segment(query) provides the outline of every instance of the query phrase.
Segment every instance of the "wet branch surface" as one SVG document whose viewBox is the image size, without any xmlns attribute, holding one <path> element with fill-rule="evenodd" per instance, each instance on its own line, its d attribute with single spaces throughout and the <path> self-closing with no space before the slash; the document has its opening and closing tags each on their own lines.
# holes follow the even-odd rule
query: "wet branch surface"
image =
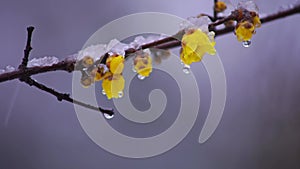
<svg viewBox="0 0 300 169">
<path fill-rule="evenodd" d="M 31 49 L 32 51 L 31 42 L 32 38 L 32 34 L 34 30 L 34 27 L 27 27 L 27 39 L 26 46 L 24 50 L 24 55 L 22 61 L 17 70 L 0 74 L 0 83 L 12 80 L 17 79 L 31 86 L 33 86 L 54 96 L 60 101 L 64 100 L 68 102 L 82 106 L 86 108 L 102 112 L 111 115 L 114 113 L 112 109 L 105 109 L 100 107 L 96 107 L 79 101 L 72 98 L 69 94 L 65 93 L 61 93 L 38 82 L 30 77 L 34 75 L 56 71 L 72 72 L 77 70 L 75 69 L 76 59 L 66 59 L 59 62 L 50 66 L 43 66 L 27 67 L 28 62 Z M 176 35 L 159 40 L 146 44 L 142 45 L 136 49 L 132 48 L 125 50 L 125 57 L 127 57 L 131 54 L 141 49 L 153 48 L 153 47 L 161 49 L 169 49 L 175 47 L 181 46 L 181 39 L 185 31 L 179 31 Z M 263 24 L 279 19 L 296 14 L 300 14 L 300 4 L 297 4 L 292 8 L 280 11 L 276 13 L 268 15 L 262 18 L 260 18 L 262 23 Z M 209 25 L 209 28 L 215 32 L 215 36 L 219 36 L 233 32 L 235 28 L 234 26 L 231 26 L 220 29 L 215 28 L 218 26 L 229 20 L 234 19 L 234 16 L 231 15 L 227 17 L 217 20 Z M 99 62 L 101 63 L 105 63 L 107 58 L 110 55 L 105 54 Z M 215 10 L 214 11 L 214 18 L 218 17 L 217 16 Z M 217 0 L 213 1 L 217 3 Z"/>
</svg>

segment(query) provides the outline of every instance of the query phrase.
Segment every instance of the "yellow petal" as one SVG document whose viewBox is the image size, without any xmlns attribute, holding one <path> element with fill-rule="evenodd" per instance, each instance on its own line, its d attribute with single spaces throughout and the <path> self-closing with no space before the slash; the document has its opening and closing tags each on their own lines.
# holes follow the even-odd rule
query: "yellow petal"
<svg viewBox="0 0 300 169">
<path fill-rule="evenodd" d="M 254 25 L 248 21 L 243 21 L 242 23 L 238 24 L 238 25 L 235 31 L 238 41 L 247 41 L 251 40 L 253 34 L 255 29 Z"/>
<path fill-rule="evenodd" d="M 216 52 L 215 47 L 214 49 L 215 42 L 213 38 L 213 34 L 211 35 L 210 33 L 210 37 L 199 29 L 198 29 L 187 32 L 183 37 L 182 40 L 182 49 L 180 55 L 180 57 L 183 63 L 189 65 L 194 62 L 198 62 L 202 60 L 203 56 L 207 53 L 213 56 Z"/>
<path fill-rule="evenodd" d="M 257 28 L 261 26 L 261 22 L 259 17 L 257 14 L 253 19 L 253 23 L 256 28 L 257 26 Z"/>
<path fill-rule="evenodd" d="M 104 79 L 102 83 L 102 87 L 108 99 L 115 98 L 119 98 L 119 95 L 121 91 L 122 93 L 124 88 L 125 82 L 125 81 L 122 75 L 118 74 L 110 76 L 109 77 Z"/>
<path fill-rule="evenodd" d="M 222 11 L 226 10 L 227 6 L 225 2 L 221 1 L 219 1 L 215 3 L 215 7 L 214 8 L 216 12 L 224 12 Z"/>
<path fill-rule="evenodd" d="M 147 77 L 149 76 L 152 71 L 152 59 L 150 55 L 148 53 L 140 51 L 141 52 L 137 52 L 137 56 L 134 59 L 134 68 L 137 73 L 142 76 Z"/>
<path fill-rule="evenodd" d="M 121 74 L 124 68 L 124 57 L 120 55 L 113 55 L 109 57 L 108 57 L 106 61 L 106 64 L 111 72 L 114 74 Z"/>
</svg>

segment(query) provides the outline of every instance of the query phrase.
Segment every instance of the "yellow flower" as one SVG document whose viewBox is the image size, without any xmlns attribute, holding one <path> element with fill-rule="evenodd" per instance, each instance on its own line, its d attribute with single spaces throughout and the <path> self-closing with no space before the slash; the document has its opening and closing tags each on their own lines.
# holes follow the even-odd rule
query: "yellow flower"
<svg viewBox="0 0 300 169">
<path fill-rule="evenodd" d="M 253 16 L 253 25 L 257 28 L 261 26 L 261 22 L 259 17 L 257 14 L 254 18 Z"/>
<path fill-rule="evenodd" d="M 102 67 L 98 66 L 98 67 L 93 68 L 91 72 L 90 73 L 90 74 L 94 79 L 95 82 L 100 81 L 107 77 L 111 75 L 111 73 L 107 73 L 103 72 L 105 71 L 104 67 Z"/>
<path fill-rule="evenodd" d="M 81 78 L 81 83 L 84 88 L 86 88 L 90 87 L 93 82 L 93 78 L 92 77 L 87 75 L 83 75 Z"/>
<path fill-rule="evenodd" d="M 222 1 L 218 1 L 217 3 L 216 1 L 214 8 L 216 12 L 222 12 L 227 9 L 227 7 L 226 3 Z"/>
<path fill-rule="evenodd" d="M 114 74 L 121 74 L 124 68 L 124 57 L 120 55 L 111 55 L 113 56 L 109 56 L 106 61 L 106 64 L 110 71 Z"/>
<path fill-rule="evenodd" d="M 184 64 L 189 65 L 194 62 L 200 62 L 205 53 L 207 53 L 211 55 L 215 55 L 216 51 L 214 47 L 215 43 L 212 33 L 209 33 L 209 35 L 205 33 L 199 29 L 194 29 L 189 31 L 183 36 L 182 41 L 182 47 L 181 51 L 180 56 L 181 59 Z"/>
<path fill-rule="evenodd" d="M 254 26 L 251 22 L 247 21 L 242 21 L 244 22 L 239 23 L 236 28 L 235 33 L 237 37 L 238 41 L 247 41 L 251 40 L 252 36 L 255 31 L 255 27 Z"/>
<path fill-rule="evenodd" d="M 89 67 L 94 64 L 94 59 L 90 56 L 85 56 L 82 60 L 82 65 L 87 68 L 88 67 Z"/>
<path fill-rule="evenodd" d="M 121 74 L 117 74 L 113 75 L 111 73 L 111 75 L 104 79 L 102 83 L 102 87 L 108 99 L 115 98 L 117 98 L 122 97 L 123 93 L 124 85 L 125 85 L 125 81 L 122 75 Z M 109 73 L 111 72 L 106 72 Z"/>
<path fill-rule="evenodd" d="M 137 54 L 136 57 L 134 59 L 134 68 L 136 72 L 140 75 L 144 77 L 148 77 L 152 71 L 152 59 L 148 53 L 147 52 L 139 51 L 135 53 Z"/>
</svg>

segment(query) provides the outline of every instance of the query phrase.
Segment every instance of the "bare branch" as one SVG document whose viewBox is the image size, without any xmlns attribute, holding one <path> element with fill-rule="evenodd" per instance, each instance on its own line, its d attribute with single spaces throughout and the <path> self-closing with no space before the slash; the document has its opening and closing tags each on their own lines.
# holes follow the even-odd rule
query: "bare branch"
<svg viewBox="0 0 300 169">
<path fill-rule="evenodd" d="M 8 72 L 6 73 L 0 74 L 0 83 L 3 82 L 19 78 L 24 74 L 28 75 L 29 76 L 42 73 L 56 71 L 60 70 L 70 72 L 75 71 L 74 66 L 76 62 L 76 60 L 65 60 L 51 66 L 40 66 L 28 68 L 25 69 L 27 70 L 16 70 L 12 72 Z M 141 46 L 142 50 L 143 49 L 154 47 L 163 49 L 167 49 L 179 46 L 181 45 L 180 41 L 177 40 L 182 38 L 179 37 L 182 36 L 182 31 L 180 35 L 180 32 L 175 36 L 169 37 L 150 43 Z M 292 8 L 288 9 L 269 15 L 265 17 L 261 18 L 261 22 L 264 23 L 270 22 L 279 19 L 299 13 L 300 13 L 300 5 L 297 5 Z M 226 34 L 231 32 L 234 31 L 234 26 L 230 26 L 232 27 L 227 27 L 222 29 L 216 30 L 215 29 L 216 36 L 218 36 Z M 126 55 L 136 52 L 137 49 L 133 49 L 131 48 L 125 51 Z M 217 21 L 211 24 L 215 26 L 221 24 L 225 21 L 228 20 L 224 18 L 221 21 Z M 102 58 L 100 62 L 104 64 L 108 55 Z"/>
<path fill-rule="evenodd" d="M 65 101 L 82 106 L 83 107 L 94 110 L 99 111 L 106 114 L 111 115 L 113 115 L 114 114 L 113 109 L 104 109 L 100 107 L 96 107 L 82 102 L 74 99 L 70 97 L 70 94 L 57 92 L 57 91 L 53 89 L 46 86 L 45 85 L 38 82 L 29 77 L 25 77 L 25 78 L 21 80 L 31 86 L 33 86 L 52 95 L 54 95 L 57 99 L 59 101 L 65 100 Z"/>
<path fill-rule="evenodd" d="M 91 105 L 72 99 L 69 94 L 63 93 L 58 92 L 53 89 L 35 81 L 35 80 L 31 78 L 32 75 L 55 71 L 62 71 L 71 72 L 76 71 L 75 67 L 76 59 L 66 59 L 50 66 L 45 66 L 27 67 L 30 52 L 32 49 L 31 45 L 31 41 L 32 33 L 34 29 L 33 27 L 27 27 L 27 41 L 26 46 L 24 50 L 24 56 L 22 62 L 19 66 L 17 70 L 0 74 L 0 83 L 11 80 L 18 79 L 23 82 L 27 83 L 28 85 L 33 86 L 48 93 L 53 95 L 60 101 L 64 100 L 90 109 L 100 111 L 107 114 L 111 115 L 113 114 L 113 110 L 104 109 L 100 107 L 91 106 Z M 137 49 L 132 48 L 125 50 L 125 57 L 127 57 L 138 50 L 143 49 L 151 48 L 168 49 L 182 45 L 180 39 L 181 39 L 185 31 L 179 31 L 176 35 L 159 40 L 151 43 L 145 44 L 141 46 Z M 300 13 L 300 3 L 291 8 L 269 15 L 260 19 L 263 24 L 269 22 L 289 16 Z M 215 21 L 209 25 L 209 29 L 215 31 L 216 36 L 223 35 L 234 31 L 234 26 L 227 27 L 222 29 L 216 29 L 216 26 L 222 24 L 231 19 L 235 19 L 233 14 L 227 17 L 221 19 L 216 17 L 216 13 L 214 9 L 214 15 Z M 105 63 L 108 56 L 107 52 L 100 60 L 94 64 Z M 217 3 L 217 0 L 213 1 Z"/>
<path fill-rule="evenodd" d="M 50 66 L 37 66 L 24 69 L 18 69 L 14 71 L 1 74 L 0 75 L 0 83 L 3 82 L 11 80 L 18 79 L 25 75 L 27 76 L 31 76 L 37 74 L 38 74 L 55 71 L 60 71 L 58 70 L 70 72 L 74 71 L 74 66 L 76 62 L 75 60 L 65 60 L 55 64 L 54 64 Z"/>
</svg>

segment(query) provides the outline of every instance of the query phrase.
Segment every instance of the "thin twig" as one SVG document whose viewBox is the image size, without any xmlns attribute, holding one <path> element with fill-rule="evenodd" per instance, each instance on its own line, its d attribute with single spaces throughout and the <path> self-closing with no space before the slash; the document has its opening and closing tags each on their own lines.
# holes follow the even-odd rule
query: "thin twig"
<svg viewBox="0 0 300 169">
<path fill-rule="evenodd" d="M 219 0 L 214 0 L 213 14 L 213 19 L 214 17 L 213 21 L 216 21 L 217 20 L 217 16 L 218 12 L 216 10 L 215 6 L 218 1 Z"/>
<path fill-rule="evenodd" d="M 30 52 L 32 49 L 31 44 L 32 34 L 34 30 L 34 27 L 31 26 L 27 28 L 27 41 L 26 46 L 24 50 L 24 56 L 22 60 L 22 63 L 19 65 L 19 69 L 25 69 L 27 66 Z"/>
<path fill-rule="evenodd" d="M 27 78 L 23 79 L 24 82 L 31 86 L 33 86 L 39 89 L 55 96 L 59 102 L 60 101 L 64 100 L 66 101 L 74 104 L 79 105 L 86 108 L 94 110 L 99 111 L 106 114 L 112 115 L 114 114 L 113 109 L 104 109 L 100 107 L 96 107 L 82 102 L 74 99 L 70 97 L 70 94 L 57 92 L 57 91 L 53 89 L 46 86 L 45 85 L 38 82 L 29 77 L 25 77 Z"/>
</svg>

